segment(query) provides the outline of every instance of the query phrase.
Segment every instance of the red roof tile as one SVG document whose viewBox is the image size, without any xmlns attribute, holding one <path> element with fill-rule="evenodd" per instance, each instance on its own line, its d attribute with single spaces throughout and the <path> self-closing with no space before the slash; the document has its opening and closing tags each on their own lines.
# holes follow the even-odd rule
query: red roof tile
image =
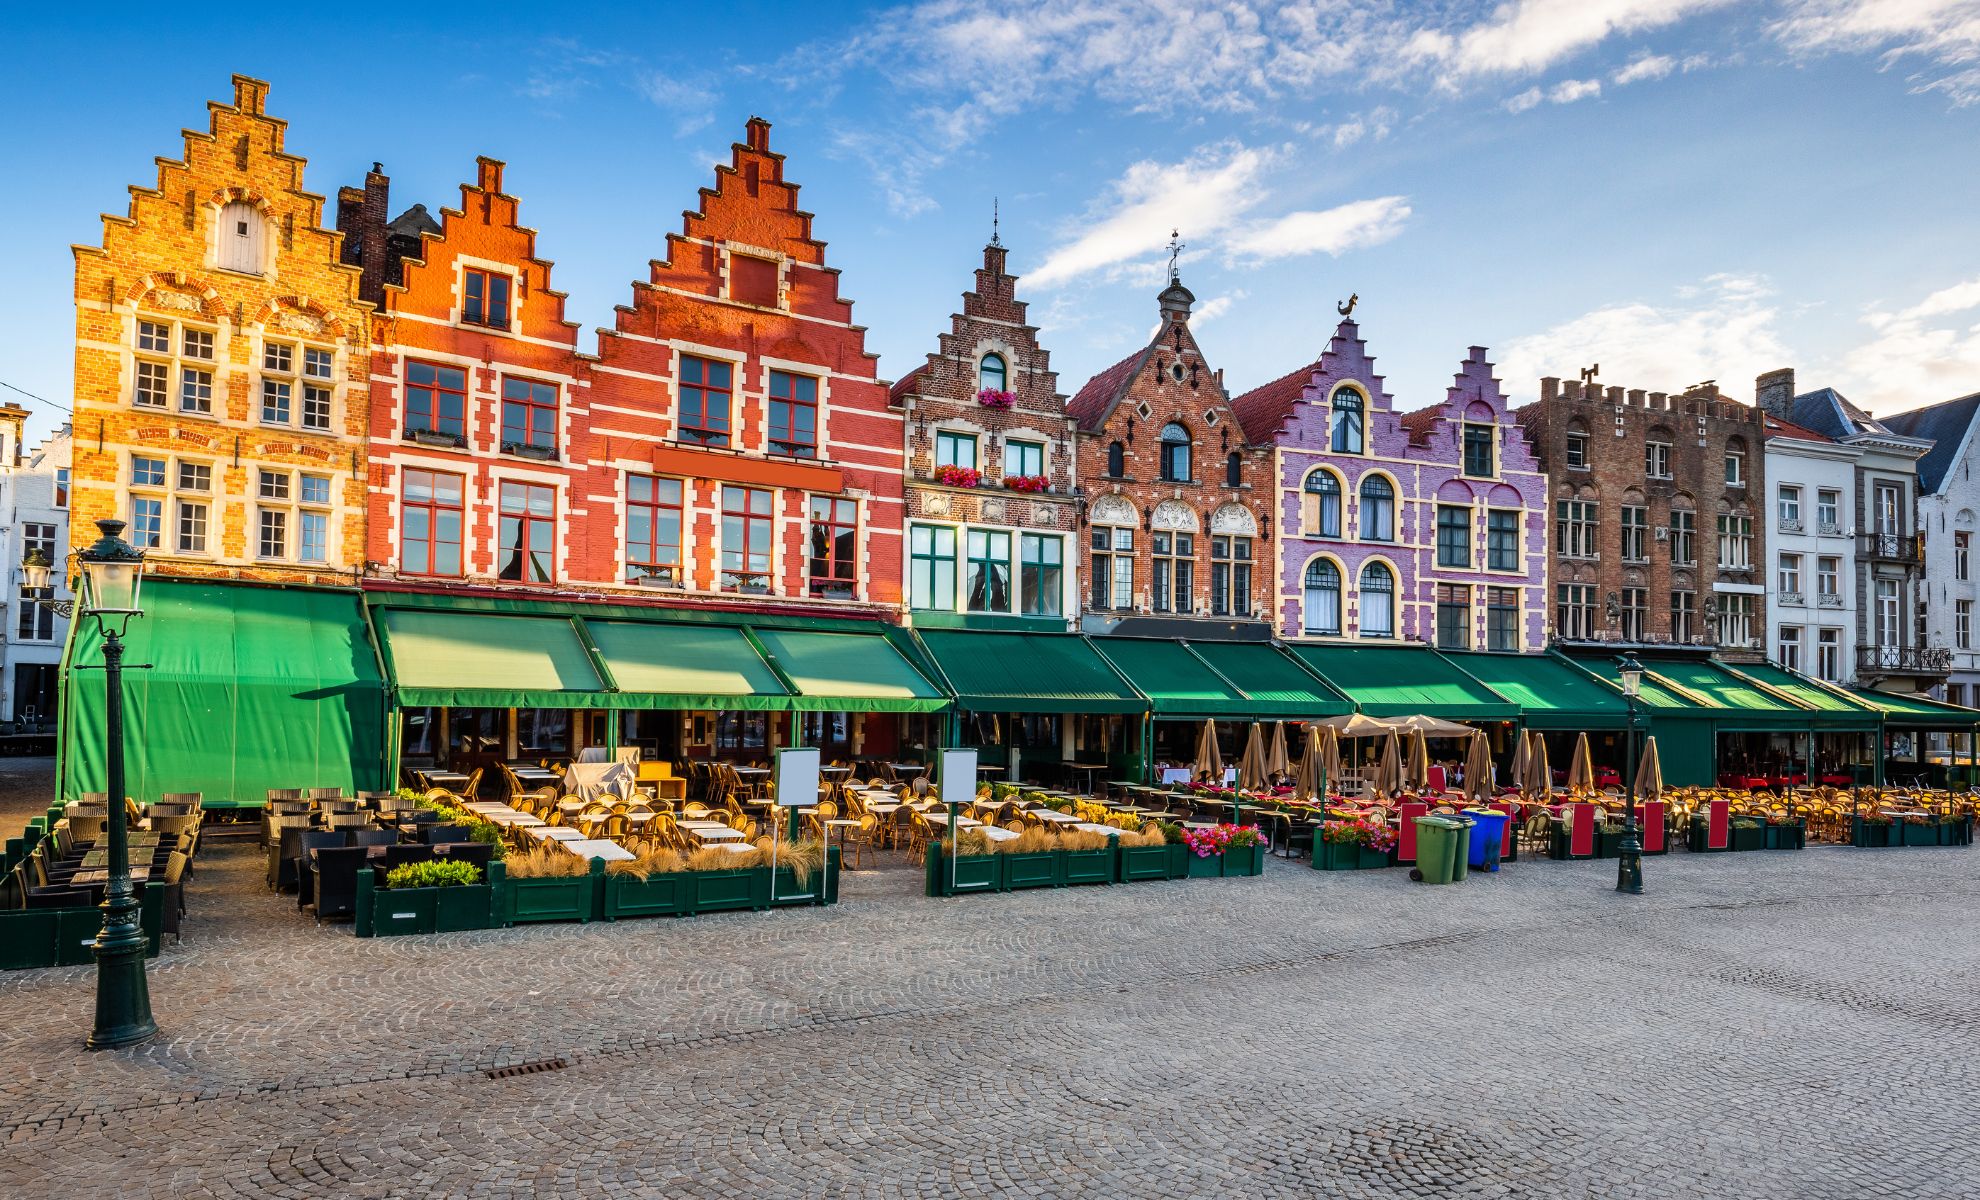
<svg viewBox="0 0 1980 1200">
<path fill-rule="evenodd" d="M 1231 403 L 1249 442 L 1255 445 L 1269 444 L 1320 366 L 1318 359 L 1237 397 Z"/>
<path fill-rule="evenodd" d="M 1440 403 L 1431 405 L 1401 415 L 1399 419 L 1402 427 L 1408 431 L 1411 443 L 1418 446 L 1427 445 L 1429 435 L 1435 423 L 1443 414 L 1446 406 Z"/>
<path fill-rule="evenodd" d="M 1780 436 L 1819 442 L 1831 442 L 1835 439 L 1818 432 L 1768 414 L 1765 418 L 1766 437 Z"/>
<path fill-rule="evenodd" d="M 1097 432 L 1138 372 L 1149 352 L 1149 347 L 1143 347 L 1092 377 L 1067 404 L 1067 414 L 1075 418 L 1082 429 Z"/>
<path fill-rule="evenodd" d="M 889 390 L 889 400 L 891 404 L 899 404 L 905 395 L 912 391 L 918 383 L 919 379 L 927 370 L 927 364 L 923 363 L 904 374 Z"/>
</svg>

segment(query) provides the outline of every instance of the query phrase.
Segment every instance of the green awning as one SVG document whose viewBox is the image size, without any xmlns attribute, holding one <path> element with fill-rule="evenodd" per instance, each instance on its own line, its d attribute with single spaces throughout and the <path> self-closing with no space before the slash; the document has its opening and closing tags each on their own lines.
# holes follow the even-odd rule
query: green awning
<svg viewBox="0 0 1980 1200">
<path fill-rule="evenodd" d="M 740 627 L 652 622 L 588 620 L 582 624 L 620 690 L 645 709 L 781 711 L 790 707 L 789 695 Z"/>
<path fill-rule="evenodd" d="M 1944 703 L 1920 696 L 1895 694 L 1868 688 L 1852 688 L 1853 694 L 1878 710 L 1887 725 L 1914 729 L 1965 732 L 1980 724 L 1980 710 Z"/>
<path fill-rule="evenodd" d="M 1369 716 L 1388 717 L 1422 714 L 1457 721 L 1518 720 L 1519 707 L 1492 691 L 1429 647 L 1364 644 L 1295 643 L 1288 648 Z"/>
<path fill-rule="evenodd" d="M 1161 720 L 1198 718 L 1239 719 L 1255 715 L 1253 702 L 1217 674 L 1183 642 L 1166 639 L 1111 637 L 1093 639 L 1092 643 L 1150 702 L 1154 716 Z"/>
<path fill-rule="evenodd" d="M 1552 655 L 1469 652 L 1442 652 L 1445 658 L 1496 693 L 1519 706 L 1526 727 L 1545 730 L 1607 730 L 1627 728 L 1627 705 L 1619 694 Z"/>
<path fill-rule="evenodd" d="M 1084 637 L 1075 634 L 919 629 L 915 633 L 965 711 L 988 713 L 1145 713 L 1149 707 Z"/>
<path fill-rule="evenodd" d="M 1723 709 L 1707 695 L 1660 683 L 1657 672 L 1670 661 L 1659 659 L 1640 659 L 1646 673 L 1641 682 L 1638 700 L 1643 710 L 1653 714 L 1659 720 L 1691 719 L 1710 720 L 1723 714 Z M 1577 655 L 1568 660 L 1575 666 L 1591 672 L 1613 684 L 1620 685 L 1619 666 L 1615 653 L 1584 656 Z"/>
<path fill-rule="evenodd" d="M 950 703 L 881 632 L 860 633 L 752 627 L 774 667 L 797 688 L 789 703 L 793 709 L 812 711 L 922 712 L 942 710 Z"/>
<path fill-rule="evenodd" d="M 1191 641 L 1188 647 L 1250 699 L 1248 716 L 1299 720 L 1352 713 L 1354 705 L 1301 665 L 1284 649 L 1271 643 Z"/>
<path fill-rule="evenodd" d="M 636 707 L 631 698 L 614 693 L 582 640 L 577 621 L 567 616 L 534 616 L 434 609 L 374 609 L 377 630 L 391 671 L 398 706 L 425 706 L 581 708 Z"/>
<path fill-rule="evenodd" d="M 151 579 L 143 587 L 144 614 L 128 622 L 126 645 L 126 669 L 124 744 L 128 794 L 152 801 L 165 791 L 200 792 L 207 807 L 259 806 L 270 788 L 335 786 L 347 792 L 387 787 L 384 690 L 357 591 Z M 64 799 L 105 789 L 105 692 L 101 641 L 93 621 L 76 621 L 64 659 L 60 787 Z"/>
<path fill-rule="evenodd" d="M 1647 675 L 1676 688 L 1681 694 L 1705 698 L 1713 709 L 1714 726 L 1723 731 L 1773 731 L 1805 729 L 1816 716 L 1814 712 L 1762 688 L 1708 659 L 1650 659 L 1640 659 Z"/>
<path fill-rule="evenodd" d="M 1808 712 L 1808 725 L 1819 729 L 1874 731 L 1881 720 L 1881 713 L 1867 704 L 1856 701 L 1842 691 L 1772 663 L 1741 664 L 1720 664 L 1721 668 L 1751 681 L 1795 703 Z"/>
</svg>

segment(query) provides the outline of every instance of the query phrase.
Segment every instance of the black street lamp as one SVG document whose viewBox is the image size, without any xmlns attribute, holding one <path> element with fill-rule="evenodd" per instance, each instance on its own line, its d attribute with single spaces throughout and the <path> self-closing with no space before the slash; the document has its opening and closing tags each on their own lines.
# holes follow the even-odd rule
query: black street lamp
<svg viewBox="0 0 1980 1200">
<path fill-rule="evenodd" d="M 28 552 L 21 564 L 25 586 L 37 594 L 24 601 L 49 609 L 57 616 L 65 620 L 72 618 L 74 611 L 74 601 L 59 601 L 42 597 L 38 594 L 48 587 L 53 568 L 53 564 L 46 551 L 37 546 Z"/>
<path fill-rule="evenodd" d="M 1622 840 L 1618 852 L 1618 875 L 1616 891 L 1634 895 L 1642 893 L 1641 857 L 1642 849 L 1637 821 L 1636 774 L 1636 745 L 1638 721 L 1638 701 L 1643 669 L 1633 652 L 1621 656 L 1618 674 L 1628 710 L 1628 725 L 1625 748 L 1627 799 L 1626 817 Z"/>
<path fill-rule="evenodd" d="M 139 595 L 144 563 L 143 554 L 121 538 L 126 523 L 116 520 L 97 521 L 101 536 L 93 545 L 75 555 L 83 576 L 82 611 L 95 619 L 102 639 L 106 688 L 106 796 L 109 881 L 103 906 L 104 922 L 93 947 L 98 969 L 94 1027 L 87 1042 L 91 1049 L 113 1048 L 142 1042 L 156 1033 L 145 972 L 146 942 L 130 874 L 124 778 L 122 674 L 125 632 L 130 618 L 141 615 Z M 47 567 L 41 567 L 44 586 Z"/>
</svg>

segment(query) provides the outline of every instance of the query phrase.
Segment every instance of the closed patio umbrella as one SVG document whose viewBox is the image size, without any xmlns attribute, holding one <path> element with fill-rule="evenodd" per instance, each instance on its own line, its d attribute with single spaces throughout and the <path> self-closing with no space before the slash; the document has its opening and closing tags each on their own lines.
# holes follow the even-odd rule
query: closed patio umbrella
<svg viewBox="0 0 1980 1200">
<path fill-rule="evenodd" d="M 1658 799 L 1664 787 L 1655 736 L 1650 736 L 1645 739 L 1641 758 L 1634 782 L 1635 797 L 1639 803 Z"/>
<path fill-rule="evenodd" d="M 1294 773 L 1294 800 L 1306 803 L 1318 802 L 1324 791 L 1322 779 L 1324 750 L 1320 727 L 1309 725 L 1303 754 Z"/>
<path fill-rule="evenodd" d="M 1407 791 L 1419 795 L 1427 790 L 1429 779 L 1429 763 L 1427 743 L 1424 733 L 1419 729 L 1411 729 L 1408 734 L 1408 743 L 1405 761 L 1405 777 L 1402 783 Z"/>
<path fill-rule="evenodd" d="M 1201 735 L 1193 769 L 1197 778 L 1206 781 L 1213 787 L 1223 787 L 1225 770 L 1219 749 L 1214 721 L 1206 718 Z"/>
<path fill-rule="evenodd" d="M 1491 772 L 1492 766 L 1486 735 L 1481 731 L 1475 731 L 1471 739 L 1464 769 L 1464 789 L 1467 796 L 1476 803 L 1485 803 L 1492 794 Z"/>
<path fill-rule="evenodd" d="M 1387 799 L 1399 790 L 1402 770 L 1401 747 L 1395 732 L 1392 728 L 1387 733 L 1382 744 L 1382 752 L 1377 764 L 1374 779 L 1374 789 L 1378 796 Z"/>
<path fill-rule="evenodd" d="M 1269 776 L 1276 778 L 1288 775 L 1290 761 L 1288 756 L 1284 722 L 1275 722 L 1266 757 L 1266 770 Z"/>
<path fill-rule="evenodd" d="M 1523 731 L 1515 736 L 1515 744 L 1510 766 L 1510 778 L 1513 785 L 1523 795 L 1527 793 L 1527 779 L 1530 769 L 1530 742 L 1531 734 Z"/>
<path fill-rule="evenodd" d="M 1574 748 L 1568 772 L 1567 789 L 1571 794 L 1593 789 L 1594 777 L 1588 739 L 1585 731 L 1578 735 Z"/>
<path fill-rule="evenodd" d="M 1337 787 L 1341 772 L 1341 760 L 1338 736 L 1334 728 L 1322 726 L 1319 731 L 1319 742 L 1320 750 L 1318 786 L 1323 797 L 1331 789 Z"/>
<path fill-rule="evenodd" d="M 1253 722 L 1250 727 L 1245 747 L 1238 766 L 1238 787 L 1243 791 L 1257 793 L 1264 791 L 1267 785 L 1265 747 L 1261 724 Z"/>
<path fill-rule="evenodd" d="M 1551 796 L 1551 767 L 1544 735 L 1536 731 L 1531 736 L 1531 747 L 1527 767 L 1527 792 L 1544 800 Z"/>
</svg>

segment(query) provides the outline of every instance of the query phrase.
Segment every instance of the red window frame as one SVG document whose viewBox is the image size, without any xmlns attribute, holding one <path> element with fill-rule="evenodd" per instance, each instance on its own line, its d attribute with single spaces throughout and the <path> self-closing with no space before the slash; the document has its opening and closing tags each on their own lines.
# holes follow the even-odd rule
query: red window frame
<svg viewBox="0 0 1980 1200">
<path fill-rule="evenodd" d="M 557 385 L 523 378 L 505 376 L 503 380 L 501 441 L 503 448 L 522 447 L 555 451 L 557 443 L 558 391 Z"/>
<path fill-rule="evenodd" d="M 626 564 L 629 575 L 636 577 L 641 574 L 669 576 L 678 584 L 682 565 L 684 520 L 684 485 L 680 479 L 629 473 L 626 494 Z M 663 523 L 671 519 L 673 534 L 671 541 L 662 536 Z M 645 537 L 635 536 L 635 530 L 641 519 L 644 523 Z"/>
<path fill-rule="evenodd" d="M 742 591 L 752 583 L 759 584 L 767 591 L 771 588 L 774 565 L 774 493 L 768 489 L 724 484 L 722 490 L 721 591 Z M 751 557 L 760 554 L 761 567 L 751 565 Z"/>
<path fill-rule="evenodd" d="M 408 359 L 406 369 L 404 429 L 408 433 L 423 431 L 464 439 L 465 427 L 467 372 L 462 368 Z M 460 387 L 448 386 L 442 382 L 443 373 L 449 372 L 460 377 Z M 444 415 L 444 399 L 452 398 L 458 414 L 451 417 Z M 422 383 L 415 376 L 421 371 L 432 372 L 432 380 Z M 424 424 L 415 424 L 414 418 L 423 406 Z"/>
<path fill-rule="evenodd" d="M 464 323 L 505 330 L 510 327 L 510 300 L 512 280 L 508 273 L 468 268 L 463 271 L 463 302 L 462 319 Z"/>
<path fill-rule="evenodd" d="M 734 363 L 684 354 L 680 356 L 677 435 L 680 440 L 701 445 L 726 448 L 730 445 L 734 411 Z M 711 401 L 720 399 L 720 416 L 710 416 Z"/>
<path fill-rule="evenodd" d="M 808 571 L 810 594 L 815 597 L 856 599 L 858 562 L 858 504 L 852 499 L 814 495 L 810 500 Z M 842 545 L 841 537 L 849 539 Z"/>
<path fill-rule="evenodd" d="M 551 485 L 505 480 L 498 483 L 498 513 L 497 575 L 501 580 L 537 583 L 553 582 L 555 578 L 555 553 L 556 489 Z M 513 551 L 516 555 L 513 568 L 504 558 Z M 532 561 L 540 568 L 541 575 L 532 575 L 530 569 Z"/>
<path fill-rule="evenodd" d="M 411 574 L 439 577 L 461 577 L 464 572 L 463 546 L 465 525 L 464 476 L 454 473 L 406 468 L 401 473 L 400 511 L 399 517 L 401 570 Z M 424 549 L 423 561 L 415 562 L 411 554 L 412 540 L 407 535 L 410 524 L 407 518 L 413 512 L 425 512 L 426 537 L 419 540 Z M 453 546 L 457 568 L 450 572 L 439 570 L 437 564 L 437 549 L 446 546 Z M 454 513 L 459 534 L 451 541 L 440 536 L 442 515 Z M 454 501 L 450 503 L 442 499 L 441 480 L 453 480 Z M 410 498 L 411 487 L 417 481 L 423 483 L 428 500 L 418 501 Z"/>
<path fill-rule="evenodd" d="M 818 438 L 818 381 L 816 377 L 777 370 L 771 370 L 768 394 L 769 403 L 768 444 L 770 453 L 807 458 L 817 458 Z"/>
</svg>

